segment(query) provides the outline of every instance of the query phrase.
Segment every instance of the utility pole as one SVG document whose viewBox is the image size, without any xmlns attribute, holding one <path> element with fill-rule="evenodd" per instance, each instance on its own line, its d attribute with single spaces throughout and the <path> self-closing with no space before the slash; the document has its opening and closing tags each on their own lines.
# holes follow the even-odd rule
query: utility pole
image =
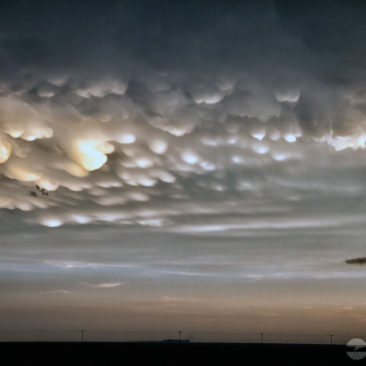
<svg viewBox="0 0 366 366">
<path fill-rule="evenodd" d="M 261 342 L 263 345 L 264 341 L 264 333 L 263 332 L 259 333 L 261 334 Z"/>
<path fill-rule="evenodd" d="M 84 340 L 84 330 L 81 330 L 81 341 L 83 344 Z"/>
<path fill-rule="evenodd" d="M 178 334 L 179 344 L 181 341 L 181 332 L 179 329 Z"/>
<path fill-rule="evenodd" d="M 333 342 L 333 334 L 330 334 L 330 343 L 332 346 Z"/>
</svg>

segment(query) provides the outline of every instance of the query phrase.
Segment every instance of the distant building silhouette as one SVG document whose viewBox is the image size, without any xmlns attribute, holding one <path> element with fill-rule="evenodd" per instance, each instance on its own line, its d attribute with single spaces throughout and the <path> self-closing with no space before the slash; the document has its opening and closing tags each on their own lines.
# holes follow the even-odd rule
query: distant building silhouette
<svg viewBox="0 0 366 366">
<path fill-rule="evenodd" d="M 160 342 L 164 343 L 190 343 L 190 340 L 188 339 L 165 339 Z"/>
</svg>

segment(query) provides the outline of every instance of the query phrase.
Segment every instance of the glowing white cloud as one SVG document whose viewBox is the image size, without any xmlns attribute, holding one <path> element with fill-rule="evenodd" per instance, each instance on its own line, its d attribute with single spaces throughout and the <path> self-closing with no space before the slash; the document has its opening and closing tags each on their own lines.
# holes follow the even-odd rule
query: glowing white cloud
<svg viewBox="0 0 366 366">
<path fill-rule="evenodd" d="M 33 182 L 39 180 L 41 177 L 41 175 L 35 171 L 29 169 L 22 164 L 18 164 L 14 163 L 14 164 L 7 166 L 6 174 L 11 178 L 24 182 Z"/>
<path fill-rule="evenodd" d="M 136 140 L 136 136 L 134 134 L 130 133 L 123 133 L 116 138 L 119 143 L 124 144 L 131 144 L 135 142 Z"/>
<path fill-rule="evenodd" d="M 269 151 L 269 147 L 265 144 L 254 144 L 253 147 L 253 149 L 256 153 L 261 154 L 265 154 Z"/>
<path fill-rule="evenodd" d="M 55 228 L 60 226 L 64 223 L 62 221 L 58 219 L 48 218 L 43 220 L 42 219 L 42 224 L 45 226 L 52 228 Z"/>
<path fill-rule="evenodd" d="M 256 132 L 253 132 L 252 135 L 254 138 L 260 141 L 263 140 L 264 136 L 265 138 L 266 132 L 264 131 L 260 131 Z"/>
<path fill-rule="evenodd" d="M 108 94 L 113 94 L 122 95 L 125 93 L 127 86 L 126 84 L 120 81 L 116 80 L 106 80 L 94 83 L 86 87 L 81 87 L 75 90 L 75 93 L 80 96 L 86 98 L 95 97 L 99 97 L 99 98 L 103 97 Z"/>
<path fill-rule="evenodd" d="M 78 140 L 75 145 L 76 151 L 77 160 L 86 170 L 91 171 L 98 169 L 106 163 L 107 159 L 106 155 L 114 151 L 112 144 L 105 143 L 95 140 Z"/>
<path fill-rule="evenodd" d="M 153 162 L 150 158 L 146 157 L 136 158 L 136 165 L 141 168 L 148 168 L 152 166 L 153 166 Z"/>
<path fill-rule="evenodd" d="M 340 151 L 345 149 L 350 148 L 354 150 L 359 149 L 364 149 L 366 146 L 366 134 L 360 134 L 362 135 L 350 136 L 338 136 L 334 137 L 330 136 L 325 136 L 319 140 L 321 141 L 325 141 L 327 142 L 334 147 L 336 151 Z"/>
<path fill-rule="evenodd" d="M 164 154 L 166 151 L 168 147 L 168 144 L 163 140 L 154 140 L 149 143 L 150 150 L 151 149 L 154 153 L 159 154 Z"/>
<path fill-rule="evenodd" d="M 299 99 L 300 97 L 300 93 L 297 91 L 292 91 L 288 92 L 276 92 L 275 94 L 277 101 L 282 102 L 296 103 Z"/>
<path fill-rule="evenodd" d="M 293 134 L 286 134 L 284 137 L 284 138 L 287 142 L 292 143 L 296 142 L 297 136 Z"/>
<path fill-rule="evenodd" d="M 182 154 L 182 158 L 186 163 L 191 164 L 195 164 L 199 161 L 199 157 L 198 156 L 195 152 L 191 151 L 184 151 Z"/>
<path fill-rule="evenodd" d="M 9 159 L 11 152 L 11 146 L 4 138 L 0 138 L 0 164 L 3 163 L 4 163 Z"/>
</svg>

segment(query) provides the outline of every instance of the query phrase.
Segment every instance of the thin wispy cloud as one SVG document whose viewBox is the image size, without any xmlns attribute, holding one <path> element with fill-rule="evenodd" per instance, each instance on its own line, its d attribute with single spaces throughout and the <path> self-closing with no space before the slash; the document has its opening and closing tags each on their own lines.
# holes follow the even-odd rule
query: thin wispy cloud
<svg viewBox="0 0 366 366">
<path fill-rule="evenodd" d="M 114 288 L 122 286 L 124 284 L 121 282 L 111 282 L 109 283 L 85 283 L 85 285 L 90 287 L 104 289 Z"/>
</svg>

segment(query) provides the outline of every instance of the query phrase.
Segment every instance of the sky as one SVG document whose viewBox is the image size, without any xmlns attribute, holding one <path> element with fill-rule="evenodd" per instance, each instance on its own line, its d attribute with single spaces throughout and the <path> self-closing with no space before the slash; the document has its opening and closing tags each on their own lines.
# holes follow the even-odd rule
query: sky
<svg viewBox="0 0 366 366">
<path fill-rule="evenodd" d="M 94 340 L 175 338 L 179 329 L 185 337 L 197 340 L 255 339 L 260 332 L 283 334 L 290 339 L 306 340 L 310 336 L 338 335 L 338 339 L 362 337 L 366 321 L 366 247 L 366 151 L 366 4 L 356 1 L 135 1 L 3 1 L 0 22 L 0 340 L 77 340 L 82 329 Z"/>
</svg>

